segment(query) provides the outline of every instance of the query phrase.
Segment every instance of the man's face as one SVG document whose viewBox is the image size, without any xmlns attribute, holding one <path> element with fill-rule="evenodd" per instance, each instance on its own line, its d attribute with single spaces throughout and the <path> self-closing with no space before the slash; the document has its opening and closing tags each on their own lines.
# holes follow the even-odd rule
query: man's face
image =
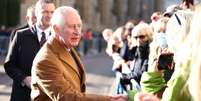
<svg viewBox="0 0 201 101">
<path fill-rule="evenodd" d="M 37 9 L 36 12 L 37 22 L 39 22 L 39 25 L 44 27 L 45 28 L 49 27 L 50 25 L 50 21 L 53 13 L 55 9 L 55 7 L 53 3 L 46 3 L 48 4 L 44 4 L 40 7 L 36 8 Z"/>
<path fill-rule="evenodd" d="M 68 48 L 74 47 L 78 45 L 81 38 L 81 36 L 82 22 L 80 17 L 77 13 L 73 12 L 69 12 L 66 16 L 64 14 L 63 18 L 66 20 L 60 29 L 59 36 L 60 36 L 60 40 L 63 41 L 63 42 L 66 46 Z"/>
<path fill-rule="evenodd" d="M 139 33 L 133 33 L 132 37 L 132 41 L 135 43 L 136 43 L 137 46 L 141 46 L 145 44 L 148 39 L 147 35 Z"/>
<path fill-rule="evenodd" d="M 26 17 L 27 22 L 29 26 L 31 26 L 35 24 L 37 20 L 36 19 L 35 12 L 29 12 Z"/>
</svg>

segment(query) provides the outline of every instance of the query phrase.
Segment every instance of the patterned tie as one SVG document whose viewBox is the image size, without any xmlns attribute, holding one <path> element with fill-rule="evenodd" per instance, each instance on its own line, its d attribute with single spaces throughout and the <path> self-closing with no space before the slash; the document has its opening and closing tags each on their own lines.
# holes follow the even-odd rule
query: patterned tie
<svg viewBox="0 0 201 101">
<path fill-rule="evenodd" d="M 41 48 L 46 41 L 45 33 L 43 32 L 41 33 L 42 35 L 40 42 L 40 43 Z"/>
</svg>

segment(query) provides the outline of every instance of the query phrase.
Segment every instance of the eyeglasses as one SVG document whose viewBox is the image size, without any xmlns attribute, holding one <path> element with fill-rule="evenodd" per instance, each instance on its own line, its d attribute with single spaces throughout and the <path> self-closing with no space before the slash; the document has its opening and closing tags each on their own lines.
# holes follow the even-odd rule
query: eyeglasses
<svg viewBox="0 0 201 101">
<path fill-rule="evenodd" d="M 134 36 L 135 40 L 136 39 L 140 38 L 138 39 L 144 39 L 145 37 L 145 35 L 140 35 L 138 36 Z"/>
</svg>

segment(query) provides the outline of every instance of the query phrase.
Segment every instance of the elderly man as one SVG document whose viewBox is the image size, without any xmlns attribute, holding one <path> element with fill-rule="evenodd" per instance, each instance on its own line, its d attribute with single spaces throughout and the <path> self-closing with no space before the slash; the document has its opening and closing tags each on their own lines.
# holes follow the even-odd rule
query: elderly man
<svg viewBox="0 0 201 101">
<path fill-rule="evenodd" d="M 109 96 L 105 96 L 92 94 L 85 94 L 85 73 L 83 65 L 78 55 L 73 47 L 78 45 L 81 37 L 82 22 L 78 11 L 71 7 L 62 6 L 58 8 L 54 13 L 52 17 L 52 23 L 51 28 L 52 34 L 45 45 L 41 49 L 36 56 L 33 63 L 32 72 L 32 89 L 31 96 L 34 101 L 109 101 L 111 100 Z"/>
<path fill-rule="evenodd" d="M 50 27 L 50 21 L 52 14 L 55 9 L 54 5 L 53 0 L 39 0 L 36 4 L 35 9 L 37 20 L 36 24 L 30 28 L 23 29 L 16 32 L 16 34 L 11 42 L 7 56 L 4 64 L 5 72 L 13 79 L 13 83 L 11 97 L 11 101 L 30 101 L 31 99 L 30 95 L 31 93 L 31 69 L 33 60 L 36 54 L 45 41 L 48 36 L 49 36 L 50 32 L 49 25 Z"/>
</svg>

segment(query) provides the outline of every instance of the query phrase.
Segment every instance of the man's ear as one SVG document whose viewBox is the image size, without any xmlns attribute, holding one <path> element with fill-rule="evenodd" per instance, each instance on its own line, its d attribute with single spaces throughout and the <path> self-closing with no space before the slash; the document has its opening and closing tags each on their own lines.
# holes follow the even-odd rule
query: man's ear
<svg viewBox="0 0 201 101">
<path fill-rule="evenodd" d="M 30 17 L 29 19 L 29 16 L 25 16 L 25 20 L 28 21 L 29 21 Z"/>
<path fill-rule="evenodd" d="M 55 33 L 59 33 L 59 29 L 58 25 L 55 24 L 52 26 Z"/>
</svg>

